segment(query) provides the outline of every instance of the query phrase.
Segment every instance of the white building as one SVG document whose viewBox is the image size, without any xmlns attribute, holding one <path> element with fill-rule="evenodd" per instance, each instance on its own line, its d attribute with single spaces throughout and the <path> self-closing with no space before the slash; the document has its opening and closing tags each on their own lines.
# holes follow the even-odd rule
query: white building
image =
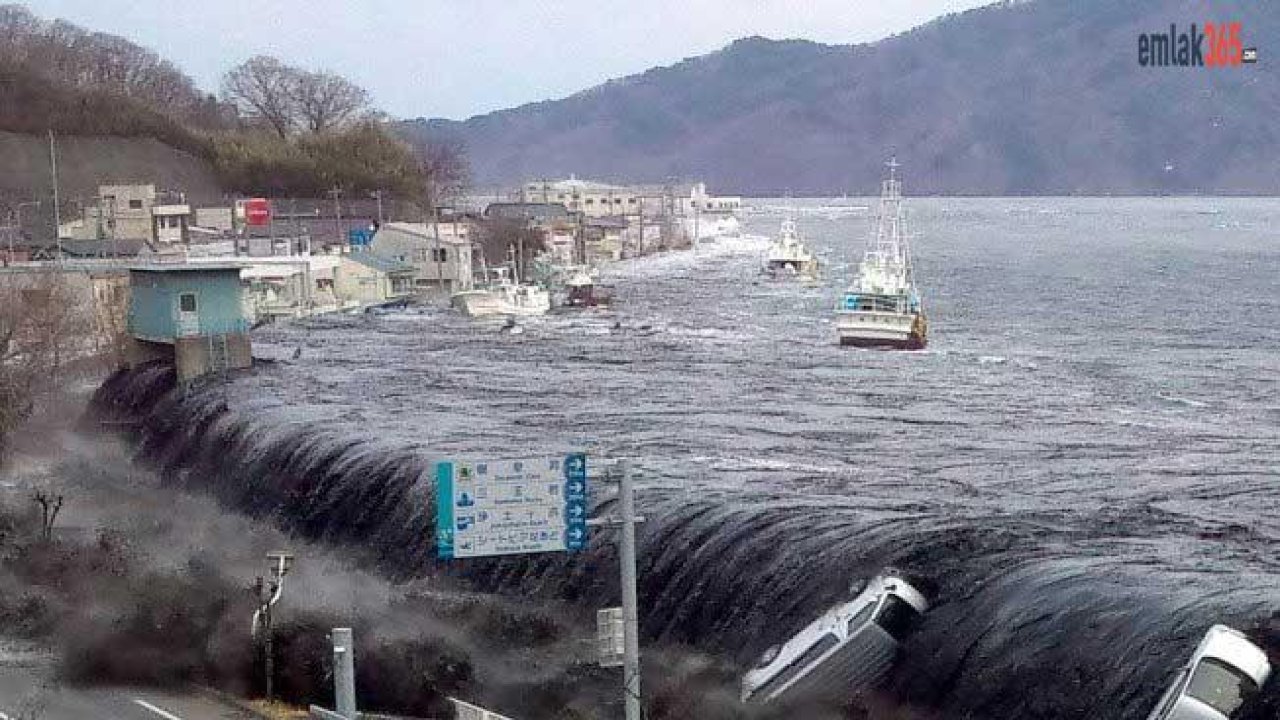
<svg viewBox="0 0 1280 720">
<path fill-rule="evenodd" d="M 582 180 L 572 176 L 566 180 L 542 180 L 526 182 L 521 188 L 520 201 L 527 203 L 561 203 L 571 212 L 580 212 L 589 217 L 619 216 L 639 214 L 644 200 L 642 192 L 632 188 Z M 644 208 L 644 212 L 654 212 L 656 208 Z"/>
<path fill-rule="evenodd" d="M 379 255 L 411 265 L 415 268 L 414 285 L 419 292 L 434 290 L 450 293 L 471 289 L 473 285 L 471 230 L 466 223 L 444 222 L 434 224 L 393 222 L 384 224 L 376 231 L 369 250 Z"/>
<path fill-rule="evenodd" d="M 137 240 L 161 244 L 183 243 L 187 240 L 189 227 L 194 221 L 192 209 L 181 194 L 158 192 L 154 185 L 100 185 L 95 205 L 84 208 L 81 219 L 59 225 L 59 237 L 83 240 Z"/>
<path fill-rule="evenodd" d="M 580 212 L 588 217 L 652 215 L 671 214 L 679 216 L 692 216 L 703 213 L 718 214 L 733 214 L 741 208 L 741 198 L 736 196 L 715 196 L 709 195 L 704 182 L 655 185 L 622 186 L 582 180 L 572 176 L 566 180 L 539 180 L 526 182 L 520 189 L 520 201 L 527 203 L 561 203 L 572 212 Z"/>
</svg>

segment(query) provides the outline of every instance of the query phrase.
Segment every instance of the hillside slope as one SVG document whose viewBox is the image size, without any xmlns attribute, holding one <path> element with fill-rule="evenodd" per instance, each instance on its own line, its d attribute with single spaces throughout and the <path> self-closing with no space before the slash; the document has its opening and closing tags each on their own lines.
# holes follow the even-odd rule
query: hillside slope
<svg viewBox="0 0 1280 720">
<path fill-rule="evenodd" d="M 79 202 L 90 202 L 96 194 L 98 184 L 125 183 L 153 183 L 162 188 L 185 191 L 193 202 L 211 201 L 223 195 L 208 162 L 152 138 L 59 136 L 57 142 L 60 195 L 64 205 L 64 218 L 71 215 Z M 48 141 L 46 136 L 0 132 L 0 154 L 6 170 L 0 174 L 0 208 L 6 199 L 17 202 L 35 198 L 48 201 L 52 196 Z"/>
<path fill-rule="evenodd" d="M 801 41 L 740 40 L 718 52 L 602 85 L 564 99 L 532 104 L 463 121 L 415 120 L 401 126 L 407 136 L 458 140 L 466 146 L 478 184 L 508 183 L 526 178 L 569 174 L 618 179 L 703 178 L 718 190 L 751 193 L 873 192 L 886 155 L 896 153 L 905 166 L 911 192 L 966 194 L 1280 192 L 1280 127 L 1273 121 L 1280 104 L 1280 77 L 1271 66 L 1266 39 L 1280 37 L 1280 4 L 1238 3 L 1208 12 L 1202 3 L 1173 0 L 1127 3 L 1092 0 L 1068 3 L 1039 1 L 996 5 L 951 16 L 874 44 L 836 47 Z M 1170 22 L 1242 21 L 1245 45 L 1259 45 L 1260 64 L 1230 69 L 1141 68 L 1137 62 L 1137 34 L 1166 30 Z"/>
<path fill-rule="evenodd" d="M 0 61 L 0 167 L 0 212 L 16 203 L 39 199 L 52 227 L 52 188 L 47 130 L 57 133 L 60 190 L 64 204 L 64 219 L 80 202 L 96 195 L 98 185 L 119 182 L 146 182 L 186 191 L 195 199 L 213 199 L 222 194 L 207 158 L 207 143 L 177 122 L 129 98 L 70 87 L 17 66 Z"/>
</svg>

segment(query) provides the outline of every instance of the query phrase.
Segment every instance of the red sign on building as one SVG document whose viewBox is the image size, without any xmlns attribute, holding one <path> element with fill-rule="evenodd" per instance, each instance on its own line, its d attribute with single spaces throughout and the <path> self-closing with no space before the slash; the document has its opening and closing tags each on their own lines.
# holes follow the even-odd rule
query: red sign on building
<svg viewBox="0 0 1280 720">
<path fill-rule="evenodd" d="M 245 220 L 248 225 L 253 226 L 264 226 L 269 224 L 271 217 L 271 211 L 269 199 L 261 198 L 252 198 L 245 201 L 244 205 L 245 211 Z"/>
</svg>

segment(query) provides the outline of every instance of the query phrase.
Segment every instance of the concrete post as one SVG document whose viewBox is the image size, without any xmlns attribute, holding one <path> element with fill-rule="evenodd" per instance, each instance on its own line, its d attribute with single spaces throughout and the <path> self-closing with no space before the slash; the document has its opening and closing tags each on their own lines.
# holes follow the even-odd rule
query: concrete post
<svg viewBox="0 0 1280 720">
<path fill-rule="evenodd" d="M 356 720 L 358 716 L 355 691 L 353 634 L 351 628 L 333 628 L 332 633 L 334 663 L 335 709 L 339 715 L 350 720 Z"/>
<path fill-rule="evenodd" d="M 621 475 L 620 490 L 620 509 L 621 513 L 620 546 L 621 584 L 624 639 L 624 684 L 625 720 L 641 720 L 640 662 L 638 632 L 638 606 L 636 568 L 634 492 L 629 464 L 625 459 L 618 463 Z"/>
</svg>

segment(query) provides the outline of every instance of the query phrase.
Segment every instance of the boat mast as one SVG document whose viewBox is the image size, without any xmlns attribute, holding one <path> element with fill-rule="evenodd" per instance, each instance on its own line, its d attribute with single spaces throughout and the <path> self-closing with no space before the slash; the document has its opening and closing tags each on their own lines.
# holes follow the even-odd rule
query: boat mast
<svg viewBox="0 0 1280 720">
<path fill-rule="evenodd" d="M 896 178 L 896 171 L 899 166 L 894 156 L 886 164 L 890 172 L 890 177 L 882 182 L 879 214 L 876 231 L 868 252 L 869 259 L 883 266 L 902 266 L 907 261 L 903 249 L 902 232 L 901 181 Z"/>
</svg>

